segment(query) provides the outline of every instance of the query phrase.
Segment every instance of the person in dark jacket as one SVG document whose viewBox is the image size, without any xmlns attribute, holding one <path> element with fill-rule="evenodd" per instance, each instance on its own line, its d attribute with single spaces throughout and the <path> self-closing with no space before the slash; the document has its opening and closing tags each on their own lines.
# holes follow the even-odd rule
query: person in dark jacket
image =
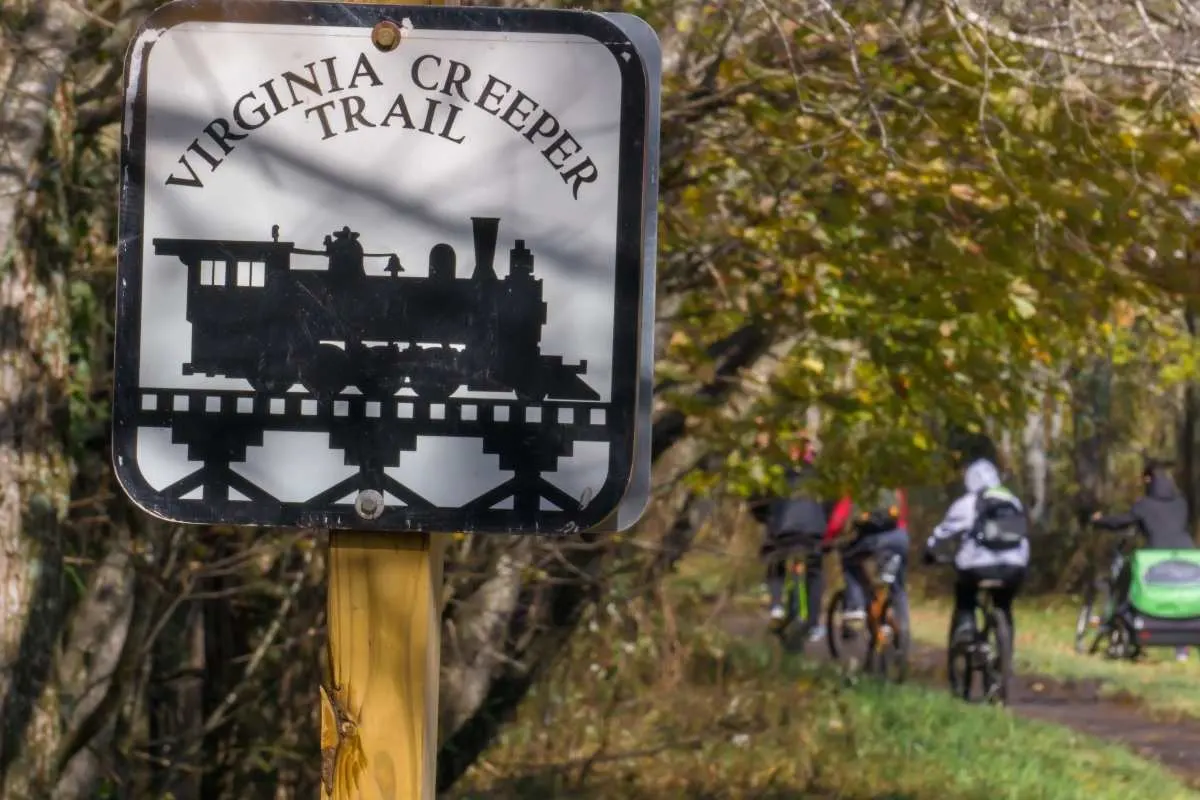
<svg viewBox="0 0 1200 800">
<path fill-rule="evenodd" d="M 1187 502 L 1180 493 L 1166 465 L 1150 461 L 1143 470 L 1144 496 L 1136 501 L 1128 512 L 1106 516 L 1097 511 L 1092 518 L 1092 525 L 1109 530 L 1134 529 L 1132 533 L 1144 536 L 1147 549 L 1193 549 L 1195 545 L 1189 529 Z M 1126 564 L 1115 588 L 1122 603 L 1126 601 L 1132 577 L 1131 564 Z M 1187 659 L 1187 648 L 1177 648 L 1177 658 L 1182 661 Z"/>
<path fill-rule="evenodd" d="M 1164 465 L 1152 462 L 1143 469 L 1143 481 L 1145 485 L 1145 495 L 1136 501 L 1128 512 L 1103 517 L 1100 511 L 1093 515 L 1092 522 L 1095 526 L 1110 530 L 1134 528 L 1145 537 L 1147 549 L 1191 549 L 1195 546 L 1188 528 L 1188 504 L 1179 492 L 1169 472 Z"/>
<path fill-rule="evenodd" d="M 813 639 L 819 639 L 824 633 L 819 623 L 823 584 L 823 546 L 831 539 L 830 530 L 836 523 L 839 530 L 848 516 L 849 500 L 829 502 L 815 498 L 805 485 L 814 474 L 812 447 L 798 443 L 789 448 L 791 463 L 787 471 L 788 493 L 783 497 L 760 498 L 751 505 L 754 517 L 765 526 L 760 556 L 767 566 L 766 580 L 770 599 L 770 624 L 777 629 L 788 621 L 783 599 L 788 564 L 791 558 L 803 557 L 805 561 L 805 585 L 808 602 L 809 617 L 805 622 Z"/>
</svg>

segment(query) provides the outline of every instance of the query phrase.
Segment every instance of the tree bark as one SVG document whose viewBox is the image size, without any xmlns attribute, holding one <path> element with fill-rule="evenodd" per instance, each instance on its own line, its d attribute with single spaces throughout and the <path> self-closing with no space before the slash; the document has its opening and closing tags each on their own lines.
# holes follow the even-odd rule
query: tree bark
<svg viewBox="0 0 1200 800">
<path fill-rule="evenodd" d="M 1189 510 L 1189 527 L 1195 536 L 1197 513 L 1197 506 L 1200 502 L 1200 471 L 1197 464 L 1197 451 L 1200 445 L 1197 439 L 1197 426 L 1200 421 L 1200 383 L 1194 380 L 1188 380 L 1184 387 L 1179 431 L 1178 446 L 1181 487 L 1187 501 Z M 1184 313 L 1187 330 L 1191 339 L 1195 341 L 1200 313 L 1197 308 L 1197 300 L 1189 296 Z"/>
<path fill-rule="evenodd" d="M 1040 527 L 1047 518 L 1046 509 L 1048 498 L 1049 462 L 1047 448 L 1045 416 L 1046 397 L 1043 393 L 1036 408 L 1028 413 L 1023 438 L 1025 470 L 1025 489 L 1029 514 L 1033 525 Z"/>
<path fill-rule="evenodd" d="M 69 339 L 66 325 L 62 275 L 21 248 L 18 232 L 54 97 L 82 22 L 80 11 L 64 0 L 7 2 L 0 12 L 20 32 L 0 38 L 0 154 L 0 797 L 52 797 L 62 727 L 59 696 L 54 678 L 55 647 L 63 623 L 64 603 L 60 521 L 68 503 L 70 477 L 60 433 Z"/>
<path fill-rule="evenodd" d="M 1108 488 L 1108 462 L 1111 445 L 1111 397 L 1113 377 L 1112 364 L 1102 356 L 1089 356 L 1071 381 L 1073 442 L 1074 447 L 1073 458 L 1077 487 L 1075 510 L 1079 526 L 1085 526 L 1091 514 L 1105 505 Z"/>
</svg>

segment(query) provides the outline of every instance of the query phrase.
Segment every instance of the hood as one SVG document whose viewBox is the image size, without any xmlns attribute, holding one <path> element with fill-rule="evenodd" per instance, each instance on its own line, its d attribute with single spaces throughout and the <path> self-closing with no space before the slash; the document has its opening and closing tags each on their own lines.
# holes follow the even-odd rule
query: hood
<svg viewBox="0 0 1200 800">
<path fill-rule="evenodd" d="M 1173 500 L 1179 495 L 1174 481 L 1171 475 L 1166 469 L 1156 468 L 1152 471 L 1150 480 L 1146 487 L 1146 495 L 1156 500 Z"/>
<path fill-rule="evenodd" d="M 964 483 L 966 491 L 973 494 L 988 488 L 992 488 L 1001 485 L 1000 477 L 997 469 L 993 463 L 986 459 L 980 459 L 970 464 L 966 469 L 964 475 Z"/>
</svg>

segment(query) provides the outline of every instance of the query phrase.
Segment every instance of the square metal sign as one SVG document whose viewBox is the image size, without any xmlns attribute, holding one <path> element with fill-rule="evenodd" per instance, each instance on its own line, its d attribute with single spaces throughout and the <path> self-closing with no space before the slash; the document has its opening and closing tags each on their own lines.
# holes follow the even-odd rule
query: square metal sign
<svg viewBox="0 0 1200 800">
<path fill-rule="evenodd" d="M 127 57 L 122 152 L 114 413 L 114 465 L 123 489 L 148 513 L 181 522 L 439 531 L 551 532 L 626 528 L 638 518 L 647 498 L 661 52 L 652 30 L 631 15 L 567 11 L 220 0 L 181 0 L 154 11 L 135 38 Z"/>
</svg>

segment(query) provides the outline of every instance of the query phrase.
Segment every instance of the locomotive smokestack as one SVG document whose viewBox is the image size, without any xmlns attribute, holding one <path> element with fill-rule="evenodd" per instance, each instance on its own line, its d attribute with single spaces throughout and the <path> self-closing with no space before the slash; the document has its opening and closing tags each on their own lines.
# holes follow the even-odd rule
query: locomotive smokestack
<svg viewBox="0 0 1200 800">
<path fill-rule="evenodd" d="M 471 279 L 478 281 L 494 281 L 498 279 L 494 269 L 494 259 L 498 235 L 499 218 L 479 217 L 472 217 L 475 254 L 475 268 Z"/>
</svg>

